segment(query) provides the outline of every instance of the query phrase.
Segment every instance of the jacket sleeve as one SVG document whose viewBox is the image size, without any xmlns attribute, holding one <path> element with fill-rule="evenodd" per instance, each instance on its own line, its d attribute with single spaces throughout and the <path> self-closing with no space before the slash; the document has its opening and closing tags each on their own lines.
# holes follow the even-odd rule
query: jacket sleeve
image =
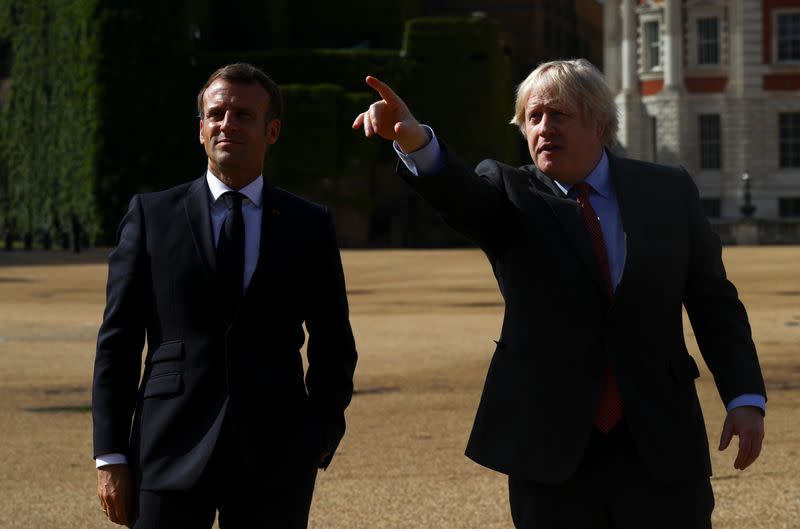
<svg viewBox="0 0 800 529">
<path fill-rule="evenodd" d="M 736 397 L 745 394 L 759 394 L 767 397 L 746 311 L 738 296 L 735 286 L 728 280 L 722 259 L 722 246 L 719 237 L 712 230 L 702 210 L 698 191 L 691 177 L 683 170 L 683 177 L 687 185 L 686 198 L 688 202 L 690 253 L 688 273 L 684 296 L 684 303 L 702 355 L 714 377 L 720 396 L 726 405 Z"/>
<path fill-rule="evenodd" d="M 473 171 L 447 149 L 444 143 L 440 143 L 442 150 L 442 170 L 435 174 L 419 176 L 412 174 L 402 162 L 398 163 L 397 172 L 407 183 L 440 213 L 445 221 L 454 229 L 473 241 L 490 256 L 500 253 L 518 231 L 516 227 L 517 219 L 505 188 L 504 170 L 514 170 L 493 160 L 484 160 Z"/>
<path fill-rule="evenodd" d="M 310 312 L 306 320 L 308 334 L 306 386 L 310 397 L 312 413 L 323 426 L 324 447 L 330 454 L 321 467 L 327 466 L 345 431 L 344 411 L 350 402 L 353 390 L 353 378 L 357 357 L 353 336 L 349 320 L 349 313 L 344 276 L 333 221 L 326 207 L 320 238 L 317 245 L 316 258 L 313 268 L 315 272 L 312 281 L 312 300 Z"/>
<path fill-rule="evenodd" d="M 119 229 L 118 245 L 109 258 L 106 307 L 98 336 L 94 368 L 92 400 L 94 456 L 111 453 L 129 454 L 129 438 L 141 367 L 141 358 L 145 334 L 145 309 L 148 303 L 150 289 L 149 272 L 146 256 L 143 212 L 140 196 L 134 196 Z"/>
</svg>

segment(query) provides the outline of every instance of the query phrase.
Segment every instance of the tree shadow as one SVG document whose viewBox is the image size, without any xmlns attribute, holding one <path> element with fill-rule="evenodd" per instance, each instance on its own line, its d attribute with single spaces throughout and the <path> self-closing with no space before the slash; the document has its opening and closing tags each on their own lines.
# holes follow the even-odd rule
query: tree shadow
<svg viewBox="0 0 800 529">
<path fill-rule="evenodd" d="M 104 248 L 98 248 L 88 249 L 77 254 L 69 251 L 53 250 L 40 250 L 36 249 L 28 251 L 22 250 L 4 251 L 0 250 L 0 267 L 27 266 L 72 265 L 95 264 L 107 264 L 111 248 Z"/>
</svg>

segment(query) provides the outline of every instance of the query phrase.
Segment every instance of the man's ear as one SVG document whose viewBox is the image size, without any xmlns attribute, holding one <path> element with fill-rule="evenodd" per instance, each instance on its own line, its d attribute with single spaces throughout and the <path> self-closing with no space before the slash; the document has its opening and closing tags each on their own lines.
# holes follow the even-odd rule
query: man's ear
<svg viewBox="0 0 800 529">
<path fill-rule="evenodd" d="M 200 144 L 204 144 L 205 142 L 203 135 L 203 121 L 201 118 L 199 121 L 199 140 Z"/>
<path fill-rule="evenodd" d="M 272 145 L 276 143 L 278 139 L 280 133 L 281 127 L 281 123 L 280 119 L 276 118 L 269 121 L 266 126 L 267 144 Z"/>
</svg>

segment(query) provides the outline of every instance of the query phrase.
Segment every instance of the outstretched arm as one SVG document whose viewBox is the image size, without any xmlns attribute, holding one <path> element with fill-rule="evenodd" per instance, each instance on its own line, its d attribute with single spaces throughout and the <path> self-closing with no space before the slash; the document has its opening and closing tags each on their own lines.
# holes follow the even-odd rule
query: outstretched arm
<svg viewBox="0 0 800 529">
<path fill-rule="evenodd" d="M 382 98 L 357 116 L 353 124 L 354 129 L 363 128 L 367 138 L 375 135 L 394 142 L 404 153 L 409 154 L 398 167 L 399 174 L 427 201 L 438 211 L 449 225 L 476 243 L 490 255 L 499 251 L 517 231 L 515 218 L 504 188 L 503 172 L 516 170 L 493 161 L 482 162 L 474 172 L 462 162 L 442 144 L 436 142 L 432 131 L 418 122 L 405 103 L 389 86 L 372 76 L 367 76 L 366 82 Z M 427 160 L 426 169 L 418 170 L 423 157 Z"/>
<path fill-rule="evenodd" d="M 423 147 L 429 140 L 428 134 L 413 115 L 403 100 L 386 84 L 374 77 L 368 75 L 365 82 L 381 96 L 381 100 L 374 102 L 368 109 L 357 116 L 352 126 L 355 130 L 363 127 L 365 137 L 370 137 L 376 134 L 385 139 L 396 142 L 404 152 L 411 153 Z"/>
</svg>

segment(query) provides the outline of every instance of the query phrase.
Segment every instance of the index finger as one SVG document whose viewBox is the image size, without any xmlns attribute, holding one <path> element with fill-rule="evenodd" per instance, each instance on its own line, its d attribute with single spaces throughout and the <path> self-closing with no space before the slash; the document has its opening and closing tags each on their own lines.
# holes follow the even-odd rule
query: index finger
<svg viewBox="0 0 800 529">
<path fill-rule="evenodd" d="M 401 102 L 401 100 L 398 95 L 394 92 L 390 86 L 373 76 L 367 76 L 366 79 L 367 84 L 371 87 L 388 103 L 395 104 Z"/>
<path fill-rule="evenodd" d="M 750 463 L 751 453 L 750 455 L 751 447 L 751 439 L 747 436 L 739 436 L 739 446 L 736 459 L 734 463 L 734 467 L 740 470 L 744 470 Z"/>
</svg>

